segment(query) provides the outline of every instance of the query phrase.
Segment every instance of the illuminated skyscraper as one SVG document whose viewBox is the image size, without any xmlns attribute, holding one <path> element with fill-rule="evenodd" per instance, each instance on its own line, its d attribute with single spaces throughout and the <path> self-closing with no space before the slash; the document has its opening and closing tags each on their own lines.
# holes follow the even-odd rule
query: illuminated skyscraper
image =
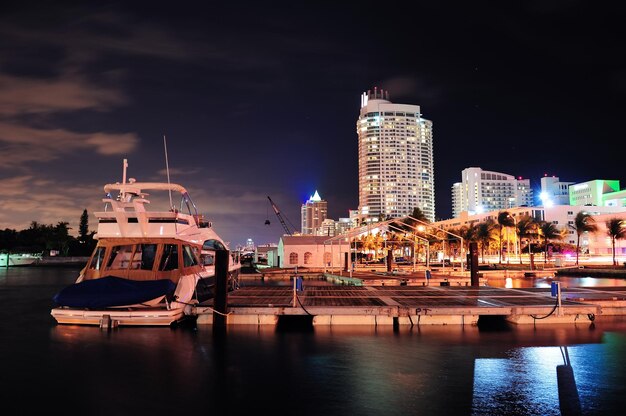
<svg viewBox="0 0 626 416">
<path fill-rule="evenodd" d="M 453 217 L 457 219 L 463 211 L 468 211 L 471 215 L 484 212 L 509 209 L 514 207 L 533 206 L 533 192 L 530 185 L 530 180 L 498 172 L 484 170 L 478 167 L 471 167 L 462 170 L 462 182 L 453 184 L 452 191 Z"/>
<path fill-rule="evenodd" d="M 301 230 L 302 234 L 315 235 L 323 235 L 323 223 L 327 218 L 327 201 L 321 199 L 319 193 L 315 190 L 315 194 L 308 199 L 301 207 Z"/>
<path fill-rule="evenodd" d="M 382 218 L 392 218 L 410 215 L 417 206 L 431 222 L 435 220 L 434 170 L 432 122 L 423 118 L 418 105 L 396 104 L 389 102 L 389 92 L 375 88 L 362 94 L 360 114 L 356 124 L 358 138 L 359 194 L 359 215 L 370 222 Z"/>
</svg>

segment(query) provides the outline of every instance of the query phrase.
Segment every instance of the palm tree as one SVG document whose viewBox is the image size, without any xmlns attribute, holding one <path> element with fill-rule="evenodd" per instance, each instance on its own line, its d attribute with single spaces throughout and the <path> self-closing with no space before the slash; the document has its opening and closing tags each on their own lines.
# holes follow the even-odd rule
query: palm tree
<svg viewBox="0 0 626 416">
<path fill-rule="evenodd" d="M 493 233 L 497 227 L 497 225 L 492 219 L 488 219 L 484 221 L 477 224 L 476 229 L 475 237 L 477 241 L 481 243 L 481 251 L 482 261 L 484 264 L 484 256 L 485 246 L 489 247 L 492 241 L 494 241 Z"/>
<path fill-rule="evenodd" d="M 428 218 L 427 218 L 423 212 L 419 207 L 415 207 L 412 212 L 411 217 L 424 222 L 429 222 Z"/>
<path fill-rule="evenodd" d="M 539 223 L 539 234 L 540 238 L 543 237 L 544 241 L 544 263 L 547 263 L 548 253 L 548 244 L 549 240 L 558 239 L 562 239 L 564 235 L 563 236 L 563 231 L 558 229 L 552 222 L 543 221 Z"/>
<path fill-rule="evenodd" d="M 508 211 L 503 211 L 498 214 L 497 222 L 499 229 L 499 235 L 500 239 L 499 246 L 499 263 L 502 264 L 502 251 L 503 233 L 503 229 L 515 226 L 515 222 L 513 218 Z"/>
<path fill-rule="evenodd" d="M 526 215 L 520 218 L 517 222 L 516 227 L 516 232 L 518 239 L 520 243 L 520 249 L 519 256 L 520 264 L 522 263 L 521 258 L 521 242 L 523 238 L 527 239 L 528 243 L 529 261 L 530 261 L 531 269 L 533 269 L 532 255 L 531 248 L 532 239 L 536 234 L 536 223 L 533 217 Z"/>
<path fill-rule="evenodd" d="M 379 238 L 379 234 L 373 235 L 371 233 L 361 237 L 363 248 L 367 252 L 373 252 L 372 256 L 373 260 L 377 260 L 378 251 L 380 246 Z"/>
<path fill-rule="evenodd" d="M 466 239 L 464 235 L 463 235 L 465 227 L 459 227 L 457 228 L 451 228 L 447 230 L 442 230 L 443 234 L 439 234 L 448 242 L 449 253 L 454 257 L 457 257 L 457 255 L 461 255 L 465 246 Z M 463 246 L 461 246 L 461 241 L 459 238 L 460 236 L 463 240 Z"/>
<path fill-rule="evenodd" d="M 580 264 L 579 263 L 580 238 L 583 233 L 587 232 L 591 232 L 593 233 L 597 231 L 597 226 L 594 219 L 591 214 L 583 211 L 579 211 L 576 216 L 574 220 L 574 225 L 568 225 L 575 230 L 577 234 L 576 255 L 576 265 Z"/>
<path fill-rule="evenodd" d="M 606 221 L 607 233 L 611 239 L 612 245 L 612 253 L 613 265 L 616 266 L 617 264 L 615 256 L 615 239 L 626 239 L 626 221 L 619 218 L 614 217 Z"/>
<path fill-rule="evenodd" d="M 471 241 L 476 241 L 477 223 L 473 222 L 468 225 L 464 225 L 460 227 L 455 231 L 452 231 L 462 237 L 464 244 L 466 252 L 469 253 L 469 249 Z"/>
</svg>

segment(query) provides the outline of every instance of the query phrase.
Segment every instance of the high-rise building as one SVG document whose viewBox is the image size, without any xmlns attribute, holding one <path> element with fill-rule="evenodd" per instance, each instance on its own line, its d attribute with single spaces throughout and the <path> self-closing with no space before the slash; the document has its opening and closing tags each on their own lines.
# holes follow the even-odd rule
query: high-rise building
<svg viewBox="0 0 626 416">
<path fill-rule="evenodd" d="M 608 195 L 616 193 L 620 191 L 620 184 L 619 180 L 593 180 L 574 184 L 569 187 L 569 204 L 575 206 L 582 206 L 586 205 L 591 206 L 604 206 L 605 195 Z"/>
<path fill-rule="evenodd" d="M 356 124 L 358 139 L 359 216 L 365 221 L 375 221 L 381 218 L 398 217 L 412 214 L 414 208 L 418 207 L 431 222 L 435 220 L 435 211 L 434 168 L 432 122 L 423 118 L 418 105 L 390 103 L 388 91 L 373 89 L 362 94 L 360 114 Z"/>
<path fill-rule="evenodd" d="M 322 233 L 322 225 L 327 216 L 327 201 L 321 199 L 320 194 L 316 191 L 301 207 L 301 231 L 303 235 L 318 235 Z"/>
<path fill-rule="evenodd" d="M 452 190 L 453 217 L 457 219 L 462 211 L 467 211 L 471 214 L 523 206 L 533 206 L 533 192 L 531 188 L 529 179 L 516 178 L 511 175 L 497 172 L 485 171 L 477 167 L 472 167 L 462 170 L 462 181 L 453 185 Z"/>
<path fill-rule="evenodd" d="M 546 175 L 540 179 L 541 187 L 540 199 L 543 206 L 560 205 L 569 205 L 569 186 L 574 184 L 574 182 L 561 182 L 558 177 Z"/>
</svg>

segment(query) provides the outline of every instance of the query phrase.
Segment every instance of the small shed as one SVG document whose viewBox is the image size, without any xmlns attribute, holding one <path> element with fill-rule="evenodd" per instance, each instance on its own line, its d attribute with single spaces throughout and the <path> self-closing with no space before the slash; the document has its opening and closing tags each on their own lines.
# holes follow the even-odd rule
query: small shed
<svg viewBox="0 0 626 416">
<path fill-rule="evenodd" d="M 284 268 L 306 267 L 307 268 L 319 268 L 344 267 L 350 247 L 347 242 L 342 243 L 337 241 L 331 241 L 328 236 L 301 235 L 289 236 L 285 235 L 281 237 L 278 245 L 279 267 Z"/>
</svg>

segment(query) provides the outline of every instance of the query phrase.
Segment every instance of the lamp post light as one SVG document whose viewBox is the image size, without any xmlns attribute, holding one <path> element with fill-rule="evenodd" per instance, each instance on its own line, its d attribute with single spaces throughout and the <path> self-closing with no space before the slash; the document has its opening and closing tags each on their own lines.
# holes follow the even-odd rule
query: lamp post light
<svg viewBox="0 0 626 416">
<path fill-rule="evenodd" d="M 426 252 L 426 261 L 425 263 L 427 268 L 429 267 L 430 257 L 430 243 L 426 238 L 427 243 Z M 435 235 L 428 233 L 425 232 L 425 226 L 423 225 L 421 225 L 417 227 L 418 231 L 433 236 Z"/>
<path fill-rule="evenodd" d="M 429 251 L 429 244 L 428 239 L 417 235 L 411 231 L 411 235 L 413 236 L 413 270 L 415 273 L 416 259 L 416 247 L 418 239 L 422 240 L 426 243 L 427 247 L 426 253 L 426 267 L 428 267 L 429 263 L 428 255 Z M 407 224 L 403 224 L 406 226 L 415 230 L 421 231 L 423 231 L 423 225 L 416 228 Z M 391 224 L 387 226 L 396 230 L 405 232 L 406 231 Z M 404 239 L 408 239 L 405 234 Z M 422 230 L 420 230 L 420 227 L 422 228 Z"/>
<path fill-rule="evenodd" d="M 460 253 L 461 255 L 461 259 L 460 263 L 462 272 L 464 269 L 464 262 L 463 258 L 464 246 L 464 240 L 461 236 L 448 231 L 442 228 L 436 227 L 424 221 L 418 219 L 411 216 L 406 216 L 412 220 L 424 225 L 425 226 L 429 226 L 439 231 L 443 231 L 443 232 L 459 239 L 460 239 L 461 245 Z M 444 257 L 445 255 L 445 242 L 443 243 L 444 251 Z M 445 260 L 443 263 L 445 268 Z M 442 242 L 444 241 L 442 238 Z"/>
</svg>

